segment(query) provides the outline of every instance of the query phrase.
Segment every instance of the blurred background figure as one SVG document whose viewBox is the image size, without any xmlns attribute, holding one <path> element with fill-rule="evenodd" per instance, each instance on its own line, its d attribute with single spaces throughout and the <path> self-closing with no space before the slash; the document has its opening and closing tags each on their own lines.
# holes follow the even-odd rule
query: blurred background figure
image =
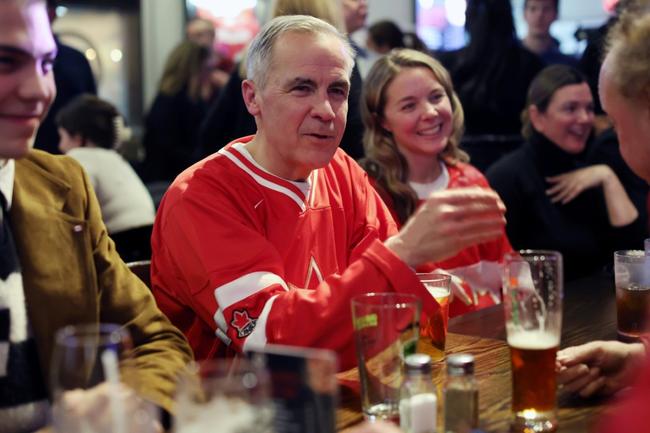
<svg viewBox="0 0 650 433">
<path fill-rule="evenodd" d="M 172 51 L 167 60 L 159 86 L 159 91 L 146 118 L 143 142 L 146 154 L 142 170 L 142 176 L 145 181 L 163 181 L 170 182 L 182 171 L 198 159 L 197 151 L 199 128 L 214 93 L 214 88 L 210 79 L 210 49 L 190 41 L 183 41 Z"/>
<path fill-rule="evenodd" d="M 393 21 L 389 20 L 382 20 L 374 23 L 368 27 L 366 35 L 366 54 L 364 58 L 358 58 L 357 61 L 361 75 L 365 78 L 369 70 L 378 58 L 396 48 L 409 48 L 428 53 L 429 51 L 427 47 L 421 39 L 414 32 L 403 32 L 401 28 Z"/>
<path fill-rule="evenodd" d="M 154 204 L 148 191 L 133 169 L 116 150 L 122 142 L 130 138 L 130 131 L 124 124 L 124 120 L 113 105 L 93 95 L 81 95 L 62 108 L 57 114 L 56 121 L 61 139 L 59 147 L 61 151 L 77 160 L 85 169 L 90 179 L 100 204 L 102 218 L 111 237 L 115 242 L 117 251 L 124 261 L 149 260 L 151 255 L 150 239 L 155 213 Z"/>
<path fill-rule="evenodd" d="M 234 66 L 232 62 L 227 57 L 220 54 L 217 49 L 216 29 L 214 23 L 208 19 L 198 18 L 194 18 L 187 23 L 186 30 L 186 35 L 187 39 L 199 45 L 209 49 L 212 57 L 210 60 L 210 79 L 214 87 L 215 97 L 218 93 L 226 84 Z"/>
<path fill-rule="evenodd" d="M 54 74 L 57 91 L 56 97 L 47 115 L 38 130 L 34 147 L 55 154 L 59 154 L 59 136 L 55 122 L 56 113 L 77 96 L 85 93 L 96 94 L 97 90 L 95 81 L 91 67 L 84 54 L 61 42 L 58 37 L 54 35 L 55 42 L 57 46 L 57 54 L 54 64 Z M 51 24 L 56 18 L 56 9 L 59 4 L 59 0 L 47 0 L 47 9 Z"/>
<path fill-rule="evenodd" d="M 592 95 L 585 78 L 577 69 L 564 65 L 554 65 L 546 68 L 535 78 L 529 90 L 527 106 L 523 114 L 525 144 L 493 165 L 487 172 L 488 180 L 506 204 L 507 234 L 515 249 L 525 248 L 558 250 L 562 253 L 565 265 L 565 278 L 570 279 L 594 273 L 611 263 L 614 250 L 639 248 L 646 235 L 644 207 L 637 209 L 608 161 L 600 159 L 591 142 L 594 117 Z"/>
<path fill-rule="evenodd" d="M 399 227 L 405 224 L 423 202 L 435 191 L 470 186 L 489 187 L 485 177 L 468 162 L 467 154 L 458 148 L 463 128 L 463 110 L 455 93 L 448 73 L 440 63 L 425 53 L 408 49 L 397 49 L 378 59 L 371 69 L 364 84 L 361 107 L 365 126 L 364 143 L 367 156 L 361 163 L 379 194 L 387 205 Z M 449 271 L 454 277 L 451 303 L 449 313 L 451 317 L 499 303 L 501 287 L 500 266 L 504 254 L 512 249 L 504 233 L 494 240 L 465 248 L 459 254 L 438 263 L 427 263 L 416 268 L 420 272 L 429 272 L 440 269 Z"/>
<path fill-rule="evenodd" d="M 566 55 L 560 52 L 559 47 L 559 41 L 552 36 L 550 32 L 551 26 L 558 16 L 559 4 L 559 0 L 525 0 L 523 15 L 528 26 L 527 33 L 522 42 L 525 47 L 540 57 L 546 65 L 555 64 L 566 64 L 572 66 L 577 65 L 577 58 Z"/>
<path fill-rule="evenodd" d="M 520 114 L 525 104 L 527 88 L 534 77 L 544 66 L 540 58 L 522 46 L 516 36 L 510 0 L 468 0 L 467 5 L 465 26 L 470 40 L 465 47 L 459 50 L 438 54 L 440 60 L 450 72 L 457 92 L 465 112 L 465 136 L 460 146 L 467 150 L 475 166 L 483 171 L 499 157 L 520 145 L 521 141 L 520 131 L 521 127 Z"/>
<path fill-rule="evenodd" d="M 245 65 L 239 64 L 234 70 L 219 97 L 212 103 L 200 129 L 200 153 L 202 157 L 212 154 L 221 147 L 233 140 L 256 132 L 256 126 L 253 118 L 245 107 L 241 91 L 241 84 L 245 76 Z M 346 0 L 341 3 L 348 6 L 342 7 L 340 3 L 329 0 L 276 0 L 271 4 L 270 17 L 290 15 L 309 15 L 323 20 L 333 25 L 342 32 L 349 31 L 355 31 L 364 25 L 367 12 L 367 0 Z M 356 159 L 363 155 L 362 139 L 363 135 L 363 125 L 359 109 L 359 103 L 362 84 L 361 76 L 355 63 L 351 78 L 351 86 L 348 98 L 348 112 L 345 133 L 340 146 L 351 156 Z"/>
<path fill-rule="evenodd" d="M 386 54 L 391 50 L 395 48 L 408 48 L 425 52 L 429 52 L 426 46 L 423 42 L 415 33 L 409 32 L 404 33 L 395 22 L 388 20 L 382 20 L 375 23 L 368 27 L 366 44 L 368 49 L 380 55 Z"/>
</svg>

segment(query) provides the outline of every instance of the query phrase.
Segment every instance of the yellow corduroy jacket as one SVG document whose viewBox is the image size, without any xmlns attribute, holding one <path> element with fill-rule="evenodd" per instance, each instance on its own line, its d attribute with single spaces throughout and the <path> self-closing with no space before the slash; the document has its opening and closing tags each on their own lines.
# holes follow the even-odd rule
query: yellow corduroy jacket
<svg viewBox="0 0 650 433">
<path fill-rule="evenodd" d="M 124 380 L 142 396 L 173 414 L 172 404 L 177 375 L 191 359 L 191 351 L 184 337 L 158 309 L 149 290 L 126 266 L 116 251 L 101 218 L 99 205 L 88 179 L 80 165 L 70 158 L 33 150 L 25 157 L 16 161 L 13 201 L 10 212 L 12 231 L 20 259 L 28 316 L 36 342 L 45 383 L 50 384 L 50 366 L 56 331 L 66 325 L 79 324 L 117 323 L 126 326 L 132 336 L 135 349 L 132 361 L 136 365 L 137 377 Z"/>
</svg>

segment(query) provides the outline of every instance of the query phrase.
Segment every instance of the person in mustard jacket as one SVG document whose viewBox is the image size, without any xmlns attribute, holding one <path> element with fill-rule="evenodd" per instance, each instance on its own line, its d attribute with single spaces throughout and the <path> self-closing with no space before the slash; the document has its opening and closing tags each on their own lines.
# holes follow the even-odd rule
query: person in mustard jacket
<svg viewBox="0 0 650 433">
<path fill-rule="evenodd" d="M 119 257 L 102 221 L 98 203 L 88 179 L 80 165 L 70 158 L 32 150 L 33 138 L 55 95 L 52 65 L 57 50 L 49 26 L 44 0 L 6 0 L 0 3 L 0 416 L 3 432 L 24 432 L 36 430 L 47 425 L 52 391 L 48 385 L 56 330 L 68 325 L 116 323 L 127 329 L 132 336 L 134 375 L 122 375 L 127 387 L 122 388 L 125 406 L 132 403 L 136 395 L 171 413 L 176 376 L 191 359 L 191 351 L 183 336 L 158 309 L 147 287 L 131 272 Z M 106 395 L 89 391 L 83 397 L 82 405 L 88 410 L 96 410 L 96 419 L 100 419 L 102 410 L 107 412 Z"/>
</svg>

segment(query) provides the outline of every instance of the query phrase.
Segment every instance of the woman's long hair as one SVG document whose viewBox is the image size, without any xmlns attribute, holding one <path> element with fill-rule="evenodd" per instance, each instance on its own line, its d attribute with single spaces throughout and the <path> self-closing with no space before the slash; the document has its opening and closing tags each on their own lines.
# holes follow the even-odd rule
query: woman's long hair
<svg viewBox="0 0 650 433">
<path fill-rule="evenodd" d="M 369 174 L 392 199 L 395 213 L 403 224 L 415 210 L 417 203 L 417 195 L 408 183 L 409 171 L 407 161 L 398 150 L 397 145 L 391 133 L 382 127 L 386 102 L 386 89 L 403 68 L 421 67 L 430 69 L 437 81 L 441 84 L 450 100 L 452 111 L 452 132 L 446 147 L 439 156 L 447 163 L 454 164 L 459 161 L 469 161 L 468 155 L 458 148 L 463 132 L 464 116 L 462 106 L 455 92 L 448 72 L 439 62 L 428 55 L 412 49 L 397 49 L 376 61 L 364 81 L 361 107 L 362 117 L 365 129 L 363 142 L 367 158 L 361 163 Z"/>
<path fill-rule="evenodd" d="M 175 47 L 167 59 L 163 72 L 159 87 L 160 93 L 170 96 L 177 94 L 185 89 L 190 99 L 197 102 L 201 97 L 202 86 L 207 70 L 207 66 L 210 56 L 209 49 L 190 41 L 184 41 Z"/>
</svg>

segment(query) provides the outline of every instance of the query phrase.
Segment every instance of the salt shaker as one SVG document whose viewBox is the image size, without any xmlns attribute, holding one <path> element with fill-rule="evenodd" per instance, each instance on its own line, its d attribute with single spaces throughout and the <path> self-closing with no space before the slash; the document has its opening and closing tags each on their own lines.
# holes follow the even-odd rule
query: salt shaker
<svg viewBox="0 0 650 433">
<path fill-rule="evenodd" d="M 399 406 L 400 414 L 400 426 L 405 433 L 435 433 L 437 417 L 437 398 L 435 386 L 432 379 L 432 361 L 430 356 L 425 354 L 413 354 L 406 357 L 405 362 L 405 379 L 401 389 Z"/>
<path fill-rule="evenodd" d="M 478 387 L 474 375 L 474 356 L 467 354 L 455 354 L 447 357 L 447 377 L 444 390 L 445 417 L 445 433 L 455 433 L 468 432 L 478 428 Z"/>
</svg>

